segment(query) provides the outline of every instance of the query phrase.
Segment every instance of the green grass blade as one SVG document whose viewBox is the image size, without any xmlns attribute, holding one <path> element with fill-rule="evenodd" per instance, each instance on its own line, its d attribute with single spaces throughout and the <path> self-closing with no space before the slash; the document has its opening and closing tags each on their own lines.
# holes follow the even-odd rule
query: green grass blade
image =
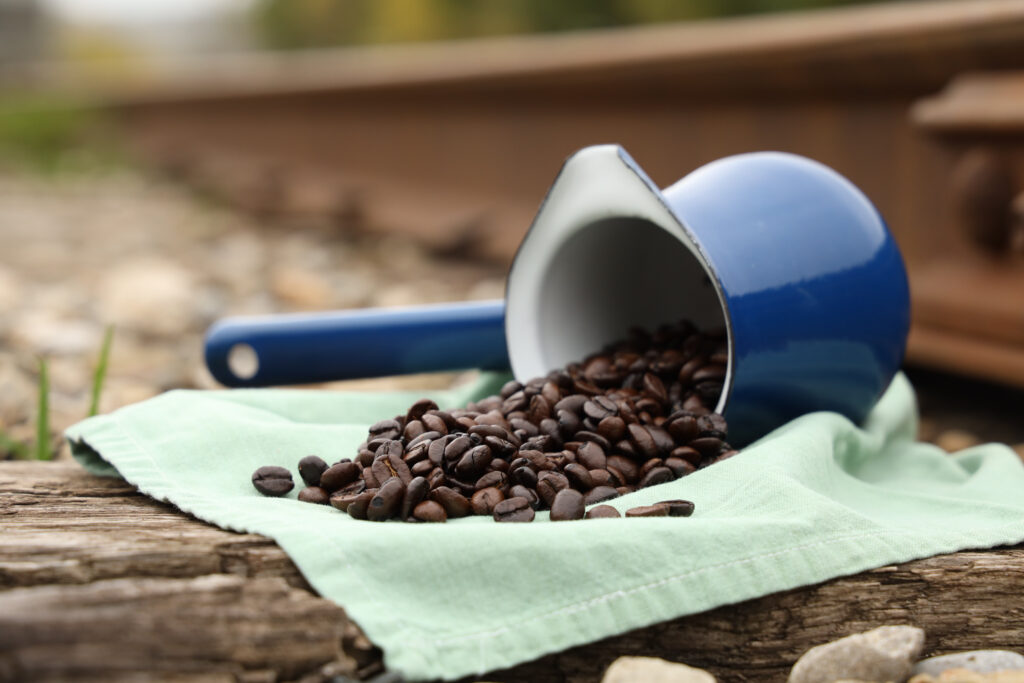
<svg viewBox="0 0 1024 683">
<path fill-rule="evenodd" d="M 21 459 L 27 459 L 31 453 L 29 447 L 22 443 L 15 440 L 0 430 L 0 450 L 14 454 L 15 457 Z"/>
<path fill-rule="evenodd" d="M 47 361 L 43 358 L 39 358 L 39 372 L 38 389 L 39 393 L 37 422 L 36 427 L 36 460 L 52 460 L 52 454 L 50 444 L 49 415 L 49 385 Z"/>
<path fill-rule="evenodd" d="M 113 336 L 114 329 L 112 325 L 106 328 L 97 365 L 94 372 L 91 394 L 91 401 L 88 415 L 91 417 L 98 413 L 101 394 L 107 372 L 109 357 Z"/>
</svg>

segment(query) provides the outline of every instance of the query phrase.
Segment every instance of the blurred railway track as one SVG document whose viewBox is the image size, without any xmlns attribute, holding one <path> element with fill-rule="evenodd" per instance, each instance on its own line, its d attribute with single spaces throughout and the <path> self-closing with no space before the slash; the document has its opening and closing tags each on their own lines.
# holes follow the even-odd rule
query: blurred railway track
<svg viewBox="0 0 1024 683">
<path fill-rule="evenodd" d="M 562 160 L 578 147 L 601 142 L 621 142 L 662 187 L 715 157 L 770 148 L 803 154 L 831 165 L 859 185 L 878 204 L 900 242 L 911 274 L 914 309 L 909 361 L 1024 387 L 1024 2 L 1012 0 L 885 4 L 816 12 L 554 36 L 514 38 L 441 45 L 347 50 L 217 61 L 186 70 L 156 86 L 108 93 L 108 99 L 142 157 L 255 213 L 331 220 L 342 229 L 397 231 L 440 250 L 508 263 Z"/>
</svg>

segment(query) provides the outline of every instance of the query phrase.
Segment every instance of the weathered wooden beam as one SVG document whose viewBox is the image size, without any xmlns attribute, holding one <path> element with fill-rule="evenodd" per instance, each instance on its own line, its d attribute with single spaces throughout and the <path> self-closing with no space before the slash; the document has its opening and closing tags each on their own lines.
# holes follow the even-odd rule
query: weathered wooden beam
<svg viewBox="0 0 1024 683">
<path fill-rule="evenodd" d="M 90 477 L 72 463 L 7 463 L 0 463 L 0 680 L 112 680 L 139 677 L 194 681 L 326 680 L 338 673 L 365 675 L 379 669 L 380 655 L 359 633 L 340 607 L 315 595 L 283 551 L 267 538 L 217 529 L 139 494 L 122 481 Z M 1024 605 L 1018 588 L 1024 584 L 1024 546 L 981 552 L 962 552 L 883 568 L 670 621 L 549 656 L 484 678 L 492 681 L 595 682 L 612 659 L 625 654 L 653 655 L 708 668 L 723 681 L 783 681 L 791 664 L 805 649 L 833 638 L 888 623 L 913 623 L 927 630 L 927 653 L 986 647 L 1018 648 L 1024 640 Z"/>
</svg>

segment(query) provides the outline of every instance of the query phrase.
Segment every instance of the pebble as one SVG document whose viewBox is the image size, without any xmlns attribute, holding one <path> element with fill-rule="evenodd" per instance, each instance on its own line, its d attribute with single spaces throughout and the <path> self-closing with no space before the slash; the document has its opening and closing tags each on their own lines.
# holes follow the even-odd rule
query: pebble
<svg viewBox="0 0 1024 683">
<path fill-rule="evenodd" d="M 801 656 L 790 672 L 788 683 L 833 683 L 838 680 L 847 679 L 884 682 L 889 681 L 903 681 L 907 678 L 923 647 L 925 634 L 922 629 L 909 626 L 883 626 L 873 630 L 848 636 L 810 649 Z"/>
<path fill-rule="evenodd" d="M 913 667 L 912 674 L 928 674 L 936 676 L 949 669 L 959 668 L 982 673 L 1013 670 L 1024 672 L 1024 655 L 1015 652 L 1004 650 L 977 650 L 956 653 L 928 658 L 920 661 Z"/>
<path fill-rule="evenodd" d="M 936 677 L 928 674 L 921 674 L 913 676 L 907 683 L 1024 683 L 1024 671 L 1003 671 L 982 673 L 961 668 L 952 668 L 944 671 Z"/>
<path fill-rule="evenodd" d="M 671 662 L 656 657 L 639 657 L 625 656 L 617 659 L 609 666 L 602 679 L 602 683 L 715 683 L 715 677 L 705 670 L 688 666 L 684 664 Z"/>
</svg>

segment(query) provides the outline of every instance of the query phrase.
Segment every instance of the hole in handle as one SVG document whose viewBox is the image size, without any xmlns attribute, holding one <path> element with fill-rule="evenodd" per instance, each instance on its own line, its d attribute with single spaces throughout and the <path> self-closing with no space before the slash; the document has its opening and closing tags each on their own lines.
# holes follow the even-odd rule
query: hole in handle
<svg viewBox="0 0 1024 683">
<path fill-rule="evenodd" d="M 231 347 L 228 353 L 227 361 L 229 370 L 240 380 L 249 380 L 256 376 L 259 370 L 259 358 L 254 348 L 250 345 L 246 343 L 237 343 Z"/>
</svg>

